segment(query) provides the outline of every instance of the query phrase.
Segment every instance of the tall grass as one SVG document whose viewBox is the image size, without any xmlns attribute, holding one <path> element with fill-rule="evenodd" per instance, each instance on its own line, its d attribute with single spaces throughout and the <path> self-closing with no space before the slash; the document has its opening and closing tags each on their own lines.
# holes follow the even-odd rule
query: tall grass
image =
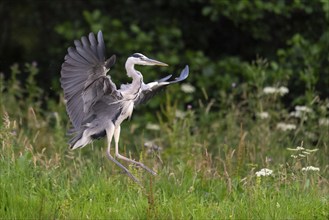
<svg viewBox="0 0 329 220">
<path fill-rule="evenodd" d="M 310 103 L 306 103 L 304 108 L 292 106 L 288 110 L 282 102 L 283 94 L 279 92 L 280 84 L 265 85 L 265 79 L 255 77 L 254 81 L 234 87 L 230 93 L 223 93 L 219 100 L 208 100 L 204 89 L 204 98 L 189 106 L 182 106 L 173 94 L 181 88 L 177 84 L 161 95 L 165 98 L 160 109 L 152 119 L 153 126 L 146 126 L 149 115 L 142 115 L 137 109 L 131 122 L 123 124 L 121 148 L 124 153 L 147 164 L 158 172 L 159 176 L 153 177 L 141 170 L 129 167 L 134 174 L 143 182 L 144 187 L 140 187 L 123 174 L 120 169 L 106 159 L 104 152 L 107 144 L 103 141 L 98 141 L 79 151 L 68 151 L 65 134 L 69 124 L 61 96 L 58 100 L 48 99 L 43 91 L 37 87 L 34 78 L 38 72 L 35 64 L 28 64 L 21 70 L 16 64 L 12 68 L 11 80 L 0 78 L 1 104 L 0 142 L 0 217 L 5 219 L 10 218 L 51 218 L 70 219 L 75 218 L 166 219 L 181 218 L 207 219 L 230 218 L 234 219 L 257 218 L 312 218 L 325 219 L 329 218 L 328 157 L 329 153 L 328 120 L 328 100 L 320 100 L 316 95 Z M 273 171 L 272 175 L 256 176 L 263 167 Z M 255 67 L 254 72 L 266 78 L 266 71 L 261 67 Z M 272 92 L 266 92 L 265 86 L 273 86 Z M 23 85 L 18 78 L 27 78 Z M 318 169 L 305 169 L 311 166 Z"/>
</svg>

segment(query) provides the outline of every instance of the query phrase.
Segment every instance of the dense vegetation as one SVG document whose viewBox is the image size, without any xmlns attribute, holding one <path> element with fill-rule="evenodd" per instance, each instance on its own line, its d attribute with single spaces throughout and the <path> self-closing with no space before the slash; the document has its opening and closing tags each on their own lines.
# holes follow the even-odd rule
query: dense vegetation
<svg viewBox="0 0 329 220">
<path fill-rule="evenodd" d="M 329 3 L 325 0 L 304 1 L 214 0 L 206 2 L 197 0 L 140 2 L 124 0 L 118 1 L 75 1 L 67 2 L 22 0 L 0 2 L 0 22 L 2 29 L 0 44 L 0 115 L 0 218 L 122 218 L 126 219 L 137 218 L 161 219 L 176 218 L 234 218 L 296 218 L 329 219 L 329 214 L 329 51 Z M 186 82 L 169 88 L 144 106 L 137 109 L 131 121 L 123 124 L 120 147 L 125 154 L 142 161 L 160 173 L 154 178 L 142 170 L 130 167 L 133 173 L 141 179 L 146 187 L 142 188 L 120 173 L 120 169 L 106 159 L 104 153 L 106 142 L 98 141 L 81 150 L 72 152 L 67 149 L 66 131 L 70 127 L 59 82 L 60 67 L 67 49 L 76 38 L 102 29 L 107 46 L 107 55 L 116 54 L 119 58 L 111 74 L 116 83 L 130 81 L 123 73 L 125 58 L 136 51 L 170 64 L 168 68 L 139 67 L 146 81 L 157 79 L 169 73 L 179 73 L 186 63 L 190 65 L 190 75 Z"/>
</svg>

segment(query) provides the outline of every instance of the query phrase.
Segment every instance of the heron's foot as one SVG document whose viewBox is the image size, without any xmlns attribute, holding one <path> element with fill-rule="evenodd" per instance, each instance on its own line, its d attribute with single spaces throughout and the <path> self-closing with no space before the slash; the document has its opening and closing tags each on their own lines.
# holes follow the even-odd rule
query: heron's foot
<svg viewBox="0 0 329 220">
<path fill-rule="evenodd" d="M 157 176 L 157 173 L 151 169 L 147 167 L 147 166 L 140 162 L 130 159 L 119 154 L 116 154 L 117 159 L 118 158 L 134 164 L 137 166 L 138 166 L 144 169 L 150 173 L 155 176 L 156 174 Z"/>
<path fill-rule="evenodd" d="M 135 161 L 131 163 L 135 164 L 137 167 L 140 167 L 144 169 L 153 175 L 155 176 L 158 174 L 156 172 L 149 168 L 147 166 L 140 162 Z"/>
<path fill-rule="evenodd" d="M 129 170 L 116 160 L 115 159 L 107 150 L 107 155 L 108 159 L 112 161 L 122 169 L 123 169 L 128 176 L 135 182 L 141 186 L 143 187 L 140 181 L 132 174 L 131 174 Z"/>
<path fill-rule="evenodd" d="M 142 187 L 143 187 L 143 186 L 139 180 L 133 175 L 129 172 L 130 171 L 125 170 L 126 174 L 135 182 Z"/>
</svg>

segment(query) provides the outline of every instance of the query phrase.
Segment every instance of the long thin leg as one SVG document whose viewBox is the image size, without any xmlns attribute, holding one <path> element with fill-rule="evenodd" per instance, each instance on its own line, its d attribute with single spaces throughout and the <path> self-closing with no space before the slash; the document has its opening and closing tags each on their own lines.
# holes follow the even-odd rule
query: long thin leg
<svg viewBox="0 0 329 220">
<path fill-rule="evenodd" d="M 120 124 L 119 126 L 115 127 L 114 133 L 115 147 L 115 154 L 117 158 L 133 163 L 141 167 L 149 172 L 153 175 L 157 175 L 157 173 L 146 166 L 143 163 L 139 162 L 136 161 L 123 156 L 119 153 L 119 145 L 118 147 L 119 141 L 121 128 Z"/>
<path fill-rule="evenodd" d="M 107 155 L 108 159 L 115 163 L 118 166 L 126 172 L 128 176 L 136 182 L 141 185 L 138 179 L 129 172 L 129 170 L 116 160 L 115 159 L 110 153 L 111 143 L 115 128 L 113 124 L 111 124 L 108 129 L 106 129 L 108 145 L 107 151 Z"/>
</svg>

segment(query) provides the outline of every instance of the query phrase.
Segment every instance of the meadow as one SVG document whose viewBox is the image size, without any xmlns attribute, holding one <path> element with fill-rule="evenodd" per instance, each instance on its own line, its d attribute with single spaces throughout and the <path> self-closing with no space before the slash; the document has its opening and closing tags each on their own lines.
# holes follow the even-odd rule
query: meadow
<svg viewBox="0 0 329 220">
<path fill-rule="evenodd" d="M 72 151 L 68 149 L 66 132 L 70 125 L 65 110 L 64 102 L 61 92 L 58 99 L 45 97 L 43 90 L 37 86 L 36 79 L 39 70 L 35 62 L 21 67 L 15 64 L 11 68 L 10 79 L 6 80 L 1 75 L 0 82 L 1 101 L 0 144 L 0 219 L 7 219 L 329 219 L 329 149 L 328 120 L 329 101 L 320 99 L 315 93 L 308 93 L 310 98 L 307 106 L 297 105 L 289 108 L 282 102 L 292 89 L 278 83 L 271 85 L 266 84 L 267 70 L 261 65 L 256 65 L 247 71 L 253 74 L 253 80 L 233 86 L 230 91 L 216 98 L 209 98 L 207 88 L 199 89 L 188 82 L 173 86 L 160 94 L 158 99 L 160 108 L 152 112 L 145 107 L 137 108 L 132 119 L 123 123 L 120 146 L 125 155 L 143 162 L 158 172 L 158 176 L 153 176 L 139 168 L 128 166 L 132 173 L 141 180 L 143 187 L 135 183 L 116 166 L 105 157 L 106 141 L 100 140 L 80 150 Z M 180 99 L 194 99 L 194 104 L 182 105 Z M 25 78 L 23 85 L 18 78 Z M 191 74 L 197 74 L 191 66 Z M 203 97 L 195 99 L 195 94 Z"/>
</svg>

